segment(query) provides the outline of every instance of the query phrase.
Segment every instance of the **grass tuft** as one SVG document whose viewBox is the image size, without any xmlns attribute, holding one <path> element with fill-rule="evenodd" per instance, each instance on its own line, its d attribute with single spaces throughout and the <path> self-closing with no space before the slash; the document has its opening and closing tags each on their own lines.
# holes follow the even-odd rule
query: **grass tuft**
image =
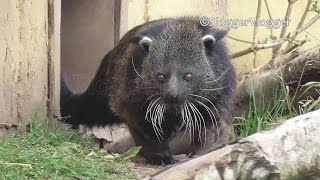
<svg viewBox="0 0 320 180">
<path fill-rule="evenodd" d="M 241 117 L 236 118 L 238 122 L 235 127 L 240 138 L 243 138 L 265 129 L 272 125 L 277 123 L 281 120 L 287 119 L 292 117 L 318 109 L 320 109 L 320 97 L 317 99 L 313 99 L 309 97 L 305 100 L 299 100 L 297 108 L 293 104 L 296 92 L 292 99 L 290 92 L 290 88 L 282 82 L 279 88 L 275 89 L 273 93 L 273 98 L 270 103 L 265 104 L 265 98 L 263 92 L 254 92 L 252 89 L 251 100 L 249 106 L 249 110 L 247 114 L 246 114 Z M 311 89 L 316 90 L 320 88 L 320 82 L 310 82 L 303 85 L 298 88 L 305 88 L 304 94 Z"/>
<path fill-rule="evenodd" d="M 135 173 L 124 163 L 115 162 L 116 157 L 103 150 L 92 149 L 88 139 L 84 139 L 81 135 L 71 130 L 59 127 L 44 126 L 36 116 L 34 116 L 27 128 L 27 135 L 15 135 L 7 137 L 0 137 L 0 179 L 4 179 L 8 180 L 13 179 L 136 179 Z"/>
</svg>

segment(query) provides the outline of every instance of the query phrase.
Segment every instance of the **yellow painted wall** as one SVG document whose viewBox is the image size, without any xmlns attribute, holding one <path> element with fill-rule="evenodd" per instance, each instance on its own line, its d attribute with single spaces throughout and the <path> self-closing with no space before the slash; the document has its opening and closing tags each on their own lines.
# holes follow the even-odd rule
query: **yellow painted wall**
<svg viewBox="0 0 320 180">
<path fill-rule="evenodd" d="M 247 19 L 251 17 L 255 17 L 257 6 L 258 0 L 233 0 L 232 3 L 229 0 L 229 19 Z M 301 33 L 296 39 L 304 39 L 307 34 L 309 41 L 303 47 L 312 47 L 320 43 L 320 21 L 316 23 L 304 32 Z M 307 0 L 300 0 L 295 3 L 290 20 L 287 32 L 291 32 L 295 31 L 298 24 L 307 4 Z M 268 2 L 273 19 L 284 19 L 286 13 L 288 1 L 286 0 L 268 0 Z M 246 26 L 235 29 L 231 29 L 229 34 L 230 36 L 249 41 L 252 41 L 253 37 L 253 26 Z M 239 71 L 244 72 L 250 70 L 253 66 L 253 61 L 254 55 L 250 54 L 234 59 L 233 62 L 236 67 Z M 272 49 L 268 49 L 257 52 L 257 65 L 260 65 L 267 61 L 271 59 L 272 55 Z M 229 47 L 232 52 L 236 52 L 246 48 L 250 46 L 249 44 L 239 42 L 229 39 Z M 270 35 L 270 30 L 265 27 L 261 26 L 259 29 L 258 39 L 262 41 Z M 266 7 L 263 0 L 262 6 L 261 19 L 267 19 L 269 18 Z M 305 23 L 317 14 L 314 12 L 309 12 Z M 273 29 L 273 33 L 279 38 L 281 28 Z M 285 48 L 286 44 L 281 47 Z"/>
<path fill-rule="evenodd" d="M 161 18 L 178 16 L 193 15 L 208 16 L 212 16 L 227 17 L 227 15 L 222 9 L 224 8 L 218 8 L 226 6 L 227 0 L 130 0 L 128 8 L 128 28 L 130 29 L 135 26 L 142 23 L 146 22 L 148 20 L 160 19 Z"/>
<path fill-rule="evenodd" d="M 226 15 L 217 4 L 221 6 L 225 5 L 227 0 L 148 0 L 129 0 L 128 11 L 128 29 L 129 29 L 148 20 L 158 19 L 160 18 L 187 15 L 196 15 L 212 17 L 227 17 L 227 13 Z M 251 17 L 254 18 L 256 13 L 257 5 L 258 0 L 228 0 L 228 19 L 247 19 Z M 291 32 L 295 30 L 305 9 L 308 0 L 299 0 L 294 6 L 292 13 L 291 21 L 289 24 L 288 32 Z M 305 44 L 305 47 L 312 47 L 320 43 L 320 22 L 318 22 L 306 31 L 298 36 L 298 39 L 303 39 L 307 34 L 310 41 Z M 286 0 L 268 0 L 273 19 L 284 19 L 286 12 L 288 1 Z M 238 72 L 246 72 L 253 68 L 253 62 L 254 56 L 252 54 L 234 59 L 233 62 Z M 240 27 L 236 29 L 231 29 L 229 35 L 233 37 L 249 41 L 252 41 L 253 35 L 253 26 Z M 272 49 L 259 51 L 257 54 L 257 60 L 256 65 L 258 66 L 271 59 L 272 53 Z M 228 39 L 229 48 L 232 53 L 242 50 L 250 46 L 250 44 L 243 43 Z M 260 27 L 259 30 L 258 38 L 261 42 L 270 35 L 270 30 L 265 27 Z M 267 19 L 269 17 L 267 13 L 264 1 L 262 1 L 262 10 L 261 19 Z M 280 28 L 278 29 L 273 29 L 274 35 L 279 36 L 280 32 Z M 307 17 L 307 21 L 315 15 L 315 13 L 311 11 Z"/>
</svg>

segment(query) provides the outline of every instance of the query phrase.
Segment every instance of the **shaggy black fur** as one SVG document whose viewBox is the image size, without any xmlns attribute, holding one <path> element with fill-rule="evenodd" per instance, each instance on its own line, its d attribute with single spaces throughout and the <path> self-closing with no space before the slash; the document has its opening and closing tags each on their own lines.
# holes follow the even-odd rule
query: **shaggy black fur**
<svg viewBox="0 0 320 180">
<path fill-rule="evenodd" d="M 156 164 L 167 164 L 175 162 L 168 149 L 168 141 L 176 132 L 181 125 L 190 134 L 194 147 L 189 152 L 196 153 L 202 153 L 209 149 L 219 147 L 232 138 L 232 108 L 231 104 L 232 94 L 235 84 L 235 73 L 229 60 L 228 51 L 223 38 L 227 32 L 207 26 L 201 26 L 197 17 L 176 18 L 157 20 L 136 27 L 128 32 L 120 41 L 103 59 L 95 77 L 86 91 L 82 94 L 72 94 L 63 80 L 61 84 L 61 116 L 70 116 L 65 122 L 72 124 L 75 129 L 80 123 L 88 126 L 114 124 L 122 121 L 127 123 L 129 129 L 137 144 L 142 146 L 142 153 L 149 163 Z M 189 124 L 182 122 L 182 112 L 185 108 L 185 104 L 189 104 L 189 111 L 195 113 L 192 104 L 197 108 L 204 120 L 191 114 L 187 115 L 198 121 L 193 123 L 196 132 L 188 131 Z M 166 106 L 162 114 L 157 103 L 152 111 L 158 116 L 164 116 L 161 125 L 153 124 L 145 118 L 150 110 L 149 104 L 157 99 Z M 156 135 L 157 127 L 161 128 L 160 137 Z M 203 129 L 199 134 L 199 126 L 205 126 L 206 134 Z M 186 79 L 187 75 L 191 76 L 191 80 Z M 210 114 L 206 107 L 214 113 Z M 212 114 L 216 122 L 212 122 Z M 202 143 L 206 136 L 206 144 Z"/>
</svg>

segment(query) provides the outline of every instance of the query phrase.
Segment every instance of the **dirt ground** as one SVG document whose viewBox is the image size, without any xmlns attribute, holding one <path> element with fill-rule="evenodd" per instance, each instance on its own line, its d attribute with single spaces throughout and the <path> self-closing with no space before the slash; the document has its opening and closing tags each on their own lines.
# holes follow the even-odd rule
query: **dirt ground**
<svg viewBox="0 0 320 180">
<path fill-rule="evenodd" d="M 157 172 L 162 171 L 174 165 L 162 166 L 160 166 L 147 164 L 144 158 L 142 157 L 137 157 L 132 160 L 132 166 L 133 170 L 137 173 L 138 179 L 142 179 L 146 177 L 150 176 L 157 173 Z M 185 154 L 180 154 L 182 155 L 174 155 L 174 159 L 176 160 L 176 163 L 178 163 L 182 161 L 187 159 Z"/>
<path fill-rule="evenodd" d="M 90 129 L 83 127 L 80 128 L 80 132 L 84 134 L 85 136 L 89 136 L 94 137 L 94 141 L 92 145 L 97 148 L 102 148 L 110 152 L 116 153 L 120 153 L 120 154 L 125 152 L 129 149 L 135 146 L 134 140 L 132 138 L 125 124 L 121 124 L 123 125 L 108 126 L 101 128 L 94 128 Z M 128 164 L 136 173 L 139 179 L 150 176 L 171 166 L 160 166 L 147 164 L 144 158 L 139 156 L 132 159 Z M 176 160 L 176 164 L 188 158 L 184 153 L 180 155 L 174 155 L 174 159 Z"/>
</svg>

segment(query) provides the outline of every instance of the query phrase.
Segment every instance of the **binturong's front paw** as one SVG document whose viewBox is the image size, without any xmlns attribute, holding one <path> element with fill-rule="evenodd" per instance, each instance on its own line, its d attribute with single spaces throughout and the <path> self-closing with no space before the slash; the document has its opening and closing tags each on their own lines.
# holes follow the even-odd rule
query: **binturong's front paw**
<svg viewBox="0 0 320 180">
<path fill-rule="evenodd" d="M 174 164 L 175 162 L 175 161 L 172 156 L 169 152 L 170 151 L 162 151 L 160 152 L 143 152 L 143 155 L 146 159 L 148 164 L 159 165 L 163 165 Z"/>
</svg>

